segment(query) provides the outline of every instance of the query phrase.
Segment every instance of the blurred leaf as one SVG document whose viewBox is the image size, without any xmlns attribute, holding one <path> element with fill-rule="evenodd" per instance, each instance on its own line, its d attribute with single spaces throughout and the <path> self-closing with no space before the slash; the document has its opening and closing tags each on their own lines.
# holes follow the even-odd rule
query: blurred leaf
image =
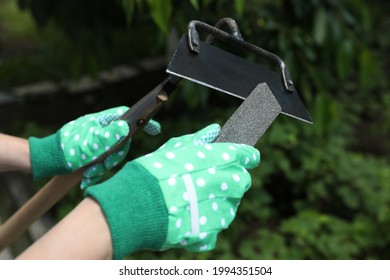
<svg viewBox="0 0 390 280">
<path fill-rule="evenodd" d="M 234 3 L 235 9 L 239 17 L 240 15 L 240 18 L 243 14 L 245 6 L 245 0 L 234 0 Z"/>
<path fill-rule="evenodd" d="M 126 17 L 127 22 L 128 24 L 132 21 L 135 9 L 136 2 L 133 0 L 122 0 L 122 3 L 123 7 Z"/>
<path fill-rule="evenodd" d="M 168 32 L 168 29 L 172 12 L 172 4 L 171 0 L 147 0 L 151 13 L 151 15 L 153 19 L 158 26 L 164 33 Z"/>
<path fill-rule="evenodd" d="M 349 76 L 352 74 L 354 68 L 353 61 L 353 54 L 354 56 L 352 42 L 349 40 L 344 40 L 341 44 L 340 48 L 337 49 L 336 61 L 337 71 L 338 74 L 341 79 L 344 80 Z"/>
<path fill-rule="evenodd" d="M 315 12 L 313 31 L 313 36 L 317 44 L 318 44 L 322 45 L 326 37 L 327 27 L 327 14 L 325 10 L 321 8 L 320 8 Z"/>
<path fill-rule="evenodd" d="M 202 3 L 204 7 L 206 7 L 210 5 L 212 3 L 216 1 L 214 0 L 202 0 Z"/>
<path fill-rule="evenodd" d="M 364 88 L 369 88 L 373 86 L 377 80 L 375 77 L 378 73 L 377 67 L 376 63 L 372 54 L 369 50 L 365 49 L 363 49 L 360 54 L 359 58 L 360 68 L 360 78 L 361 86 Z"/>
<path fill-rule="evenodd" d="M 198 11 L 199 9 L 199 0 L 189 0 L 192 5 L 195 9 L 196 10 Z"/>
</svg>

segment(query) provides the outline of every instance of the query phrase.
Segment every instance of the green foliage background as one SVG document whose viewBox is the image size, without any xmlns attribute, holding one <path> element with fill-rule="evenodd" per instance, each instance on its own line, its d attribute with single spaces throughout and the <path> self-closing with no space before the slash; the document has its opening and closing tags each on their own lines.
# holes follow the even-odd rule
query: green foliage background
<svg viewBox="0 0 390 280">
<path fill-rule="evenodd" d="M 262 153 L 262 162 L 259 168 L 252 171 L 253 185 L 241 203 L 237 217 L 229 229 L 221 234 L 215 251 L 195 255 L 182 250 L 172 250 L 165 252 L 139 252 L 129 257 L 139 259 L 385 259 L 390 258 L 390 143 L 390 91 L 389 82 L 390 56 L 390 2 L 375 0 L 192 0 L 184 1 L 166 0 L 119 0 L 113 1 L 93 0 L 19 0 L 19 6 L 31 14 L 39 29 L 28 34 L 40 47 L 37 55 L 26 57 L 14 57 L 0 65 L 0 86 L 8 87 L 42 78 L 56 80 L 66 77 L 76 77 L 84 72 L 94 73 L 120 63 L 130 63 L 137 59 L 166 53 L 166 39 L 175 30 L 180 34 L 185 33 L 188 22 L 195 18 L 213 24 L 223 17 L 228 16 L 236 19 L 245 40 L 271 51 L 283 58 L 292 74 L 296 86 L 314 121 L 312 127 L 281 115 L 256 145 Z M 157 117 L 165 130 L 159 139 L 151 139 L 141 135 L 133 143 L 132 158 L 156 148 L 171 136 L 191 132 L 215 121 L 222 124 L 234 110 L 238 103 L 233 100 L 221 101 L 222 96 L 184 81 L 170 102 Z M 81 195 L 75 191 L 60 206 L 58 212 L 61 216 L 75 206 Z M 31 124 L 20 134 L 41 133 L 39 125 Z M 21 63 L 30 69 L 27 74 L 20 68 Z M 260 63 L 255 57 L 245 54 L 248 59 Z"/>
</svg>

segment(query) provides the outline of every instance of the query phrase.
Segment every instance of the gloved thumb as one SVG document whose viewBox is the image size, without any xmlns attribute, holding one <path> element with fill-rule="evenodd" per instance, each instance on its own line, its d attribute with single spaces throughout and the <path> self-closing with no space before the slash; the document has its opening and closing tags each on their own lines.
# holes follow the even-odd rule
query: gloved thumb
<svg viewBox="0 0 390 280">
<path fill-rule="evenodd" d="M 217 138 L 220 132 L 220 125 L 215 123 L 214 123 L 202 129 L 194 134 L 193 139 L 193 143 L 196 145 L 202 145 L 206 144 L 211 143 Z"/>
<path fill-rule="evenodd" d="M 193 134 L 188 134 L 183 136 L 171 138 L 163 145 L 158 149 L 172 149 L 181 148 L 186 146 L 189 144 L 202 145 L 206 144 L 211 143 L 216 139 L 219 134 L 220 130 L 220 126 L 217 124 L 212 124 L 204 128 Z"/>
</svg>

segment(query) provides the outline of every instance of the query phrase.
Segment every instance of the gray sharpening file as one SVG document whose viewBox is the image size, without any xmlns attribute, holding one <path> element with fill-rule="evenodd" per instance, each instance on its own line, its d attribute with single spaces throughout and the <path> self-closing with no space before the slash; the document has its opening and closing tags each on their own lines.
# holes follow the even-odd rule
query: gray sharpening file
<svg viewBox="0 0 390 280">
<path fill-rule="evenodd" d="M 255 88 L 222 127 L 219 135 L 215 142 L 231 142 L 239 144 L 245 144 L 253 146 L 257 143 L 259 139 L 273 122 L 282 110 L 282 109 L 275 97 L 266 83 L 260 83 Z"/>
</svg>

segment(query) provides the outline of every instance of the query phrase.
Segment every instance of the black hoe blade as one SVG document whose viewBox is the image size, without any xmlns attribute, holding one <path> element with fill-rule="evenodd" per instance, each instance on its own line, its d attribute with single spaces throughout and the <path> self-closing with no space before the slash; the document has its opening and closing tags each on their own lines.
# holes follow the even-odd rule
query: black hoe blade
<svg viewBox="0 0 390 280">
<path fill-rule="evenodd" d="M 185 34 L 181 39 L 177 49 L 167 69 L 168 73 L 200 84 L 234 96 L 245 100 L 258 84 L 262 83 L 266 83 L 274 95 L 279 104 L 282 109 L 281 113 L 312 124 L 312 120 L 300 98 L 296 90 L 289 92 L 284 89 L 280 75 L 259 65 L 255 64 L 209 44 L 199 41 L 200 47 L 200 53 L 191 52 L 188 46 L 188 38 Z"/>
</svg>

